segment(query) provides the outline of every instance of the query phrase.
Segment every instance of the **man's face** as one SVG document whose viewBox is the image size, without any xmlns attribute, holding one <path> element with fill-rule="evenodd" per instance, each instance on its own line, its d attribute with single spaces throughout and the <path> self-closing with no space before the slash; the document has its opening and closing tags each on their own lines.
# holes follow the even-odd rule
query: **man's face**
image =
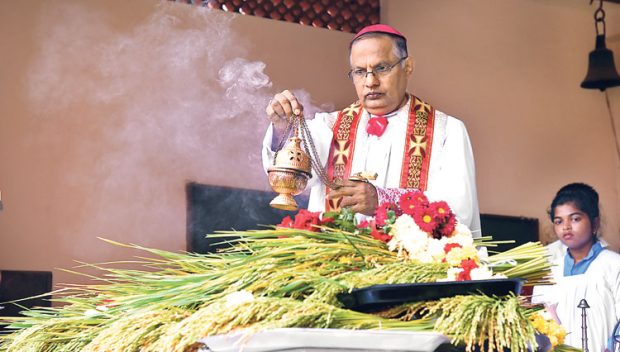
<svg viewBox="0 0 620 352">
<path fill-rule="evenodd" d="M 352 78 L 359 100 L 370 114 L 387 114 L 399 108 L 405 101 L 407 81 L 413 70 L 413 63 L 411 58 L 407 58 L 400 64 L 395 65 L 390 71 L 383 75 L 368 74 L 364 77 Z M 400 59 L 395 54 L 393 41 L 388 36 L 375 36 L 361 39 L 353 44 L 350 58 L 352 71 L 359 70 L 370 71 L 379 66 L 387 67 L 393 65 Z"/>
</svg>

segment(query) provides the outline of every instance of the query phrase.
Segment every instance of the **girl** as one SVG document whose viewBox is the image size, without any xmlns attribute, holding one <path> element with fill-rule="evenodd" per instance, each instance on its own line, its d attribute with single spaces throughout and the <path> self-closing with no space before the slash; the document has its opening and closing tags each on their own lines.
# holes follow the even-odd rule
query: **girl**
<svg viewBox="0 0 620 352">
<path fill-rule="evenodd" d="M 565 343 L 578 348 L 582 348 L 582 308 L 577 307 L 584 298 L 589 306 L 586 310 L 588 348 L 590 352 L 603 352 L 607 347 L 611 350 L 614 324 L 620 319 L 620 254 L 605 248 L 605 244 L 599 239 L 600 219 L 597 193 L 591 186 L 581 183 L 573 183 L 562 187 L 557 193 L 550 206 L 549 215 L 558 240 L 547 247 L 550 254 L 550 261 L 555 265 L 552 269 L 553 279 L 557 284 L 550 286 L 539 286 L 534 289 L 532 301 L 536 303 L 545 303 L 551 314 L 555 316 L 568 332 Z"/>
</svg>

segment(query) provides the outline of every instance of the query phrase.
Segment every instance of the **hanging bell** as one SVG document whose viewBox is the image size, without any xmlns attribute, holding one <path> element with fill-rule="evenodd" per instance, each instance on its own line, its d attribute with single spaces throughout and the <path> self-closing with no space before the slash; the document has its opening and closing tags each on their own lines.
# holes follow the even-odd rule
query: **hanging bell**
<svg viewBox="0 0 620 352">
<path fill-rule="evenodd" d="M 304 191 L 308 180 L 311 176 L 311 160 L 307 153 L 301 148 L 301 139 L 295 136 L 288 139 L 287 145 L 278 152 L 274 160 L 274 165 L 268 168 L 268 178 L 270 185 L 275 192 L 280 194 L 269 203 L 273 207 L 279 209 L 292 211 L 297 209 L 297 204 L 293 196 L 297 195 Z"/>
<path fill-rule="evenodd" d="M 587 74 L 584 80 L 581 84 L 581 88 L 592 89 L 599 89 L 603 91 L 607 88 L 620 85 L 620 77 L 618 74 L 614 63 L 613 52 L 606 48 L 605 39 L 605 35 L 596 35 L 596 47 L 589 55 L 589 65 Z"/>
</svg>

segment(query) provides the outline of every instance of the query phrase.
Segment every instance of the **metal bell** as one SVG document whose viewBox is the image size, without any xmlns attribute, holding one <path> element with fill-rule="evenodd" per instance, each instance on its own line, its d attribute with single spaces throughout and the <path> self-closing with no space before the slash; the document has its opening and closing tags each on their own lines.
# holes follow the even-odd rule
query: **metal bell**
<svg viewBox="0 0 620 352">
<path fill-rule="evenodd" d="M 587 74 L 584 80 L 581 84 L 581 88 L 592 89 L 599 89 L 603 91 L 607 88 L 620 85 L 620 77 L 616 70 L 612 51 L 606 48 L 605 39 L 605 35 L 596 35 L 596 47 L 589 55 L 589 65 Z"/>
</svg>

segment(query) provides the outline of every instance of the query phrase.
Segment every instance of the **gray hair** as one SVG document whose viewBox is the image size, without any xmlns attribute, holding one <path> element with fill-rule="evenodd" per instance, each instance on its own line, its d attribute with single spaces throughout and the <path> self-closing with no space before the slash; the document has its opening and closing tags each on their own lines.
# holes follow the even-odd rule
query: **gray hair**
<svg viewBox="0 0 620 352">
<path fill-rule="evenodd" d="M 351 56 L 351 51 L 354 44 L 362 39 L 369 38 L 385 36 L 389 37 L 393 43 L 393 53 L 398 59 L 402 59 L 408 56 L 407 44 L 405 39 L 399 36 L 381 32 L 370 32 L 363 35 L 355 39 L 350 43 L 349 48 L 349 56 Z"/>
</svg>

